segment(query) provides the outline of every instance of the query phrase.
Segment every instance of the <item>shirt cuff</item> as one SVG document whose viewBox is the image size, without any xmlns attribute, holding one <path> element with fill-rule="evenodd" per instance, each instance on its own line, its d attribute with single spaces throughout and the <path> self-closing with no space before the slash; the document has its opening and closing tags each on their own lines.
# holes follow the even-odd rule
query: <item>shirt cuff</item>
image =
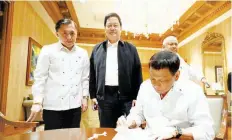
<svg viewBox="0 0 232 140">
<path fill-rule="evenodd" d="M 186 128 L 184 131 L 188 133 L 192 133 L 193 137 L 194 140 L 196 139 L 197 140 L 205 139 L 204 136 L 204 130 L 202 130 L 202 129 L 198 127 L 197 128 L 189 127 L 191 128 Z"/>
<path fill-rule="evenodd" d="M 139 119 L 136 119 L 135 121 L 137 126 L 140 127 L 140 126 L 142 123 L 143 122 Z"/>
<path fill-rule="evenodd" d="M 133 121 L 133 119 L 138 127 L 142 124 L 141 118 L 140 120 L 139 118 L 134 116 L 131 114 L 130 113 L 127 117 L 127 118 L 129 121 Z"/>
<path fill-rule="evenodd" d="M 36 95 L 38 96 L 34 96 L 33 103 L 36 104 L 41 104 L 42 105 L 43 100 L 44 96 L 42 95 Z"/>
<path fill-rule="evenodd" d="M 89 92 L 88 89 L 83 89 L 82 96 L 89 96 Z"/>
</svg>

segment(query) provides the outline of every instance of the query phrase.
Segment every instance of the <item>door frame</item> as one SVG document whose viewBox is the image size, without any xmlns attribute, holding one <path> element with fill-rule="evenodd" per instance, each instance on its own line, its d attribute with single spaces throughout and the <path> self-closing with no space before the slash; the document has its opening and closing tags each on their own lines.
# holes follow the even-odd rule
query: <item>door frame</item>
<svg viewBox="0 0 232 140">
<path fill-rule="evenodd" d="M 12 36 L 13 19 L 14 7 L 14 2 L 10 1 L 5 1 L 6 5 L 5 9 L 6 13 L 3 18 L 4 18 L 3 29 L 3 37 L 2 41 L 1 48 L 0 48 L 3 55 L 1 55 L 0 61 L 0 65 L 2 65 L 2 69 L 0 69 L 0 73 L 2 74 L 0 84 L 0 110 L 4 115 L 6 112 L 7 97 L 8 83 L 9 77 L 10 59 L 11 48 Z"/>
</svg>

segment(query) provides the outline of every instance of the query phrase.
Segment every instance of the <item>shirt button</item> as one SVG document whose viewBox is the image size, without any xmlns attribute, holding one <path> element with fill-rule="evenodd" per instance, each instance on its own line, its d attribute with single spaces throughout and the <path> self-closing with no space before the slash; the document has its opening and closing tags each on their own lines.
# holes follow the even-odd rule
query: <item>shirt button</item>
<svg viewBox="0 0 232 140">
<path fill-rule="evenodd" d="M 62 86 L 64 86 L 63 84 Z"/>
<path fill-rule="evenodd" d="M 65 73 L 64 71 L 63 73 Z"/>
</svg>

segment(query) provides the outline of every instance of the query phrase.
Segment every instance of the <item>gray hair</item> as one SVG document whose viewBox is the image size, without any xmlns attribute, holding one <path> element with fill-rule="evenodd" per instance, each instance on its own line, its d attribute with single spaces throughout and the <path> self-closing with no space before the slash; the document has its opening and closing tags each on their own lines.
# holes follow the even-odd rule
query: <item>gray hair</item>
<svg viewBox="0 0 232 140">
<path fill-rule="evenodd" d="M 163 46 L 164 46 L 169 42 L 174 41 L 178 43 L 178 41 L 176 37 L 174 36 L 170 36 L 166 37 L 163 41 Z"/>
</svg>

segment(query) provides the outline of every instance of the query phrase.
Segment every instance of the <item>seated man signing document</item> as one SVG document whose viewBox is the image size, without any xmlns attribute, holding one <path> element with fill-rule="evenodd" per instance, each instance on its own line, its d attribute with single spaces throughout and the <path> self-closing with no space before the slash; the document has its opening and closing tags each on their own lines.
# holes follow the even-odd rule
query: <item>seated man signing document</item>
<svg viewBox="0 0 232 140">
<path fill-rule="evenodd" d="M 211 116 L 206 98 L 200 86 L 189 80 L 183 80 L 185 79 L 178 80 L 180 73 L 179 69 L 180 61 L 178 57 L 175 53 L 168 51 L 162 51 L 157 53 L 151 57 L 149 64 L 150 79 L 143 82 L 141 86 L 138 94 L 136 106 L 131 109 L 130 113 L 127 117 L 121 116 L 118 120 L 117 125 L 121 126 L 126 124 L 129 128 L 134 128 L 139 127 L 144 120 L 146 120 L 146 129 L 150 129 L 155 139 L 167 139 L 176 137 L 180 137 L 181 135 L 191 137 L 198 140 L 211 140 L 215 137 L 215 133 L 213 127 L 213 120 Z"/>
</svg>

